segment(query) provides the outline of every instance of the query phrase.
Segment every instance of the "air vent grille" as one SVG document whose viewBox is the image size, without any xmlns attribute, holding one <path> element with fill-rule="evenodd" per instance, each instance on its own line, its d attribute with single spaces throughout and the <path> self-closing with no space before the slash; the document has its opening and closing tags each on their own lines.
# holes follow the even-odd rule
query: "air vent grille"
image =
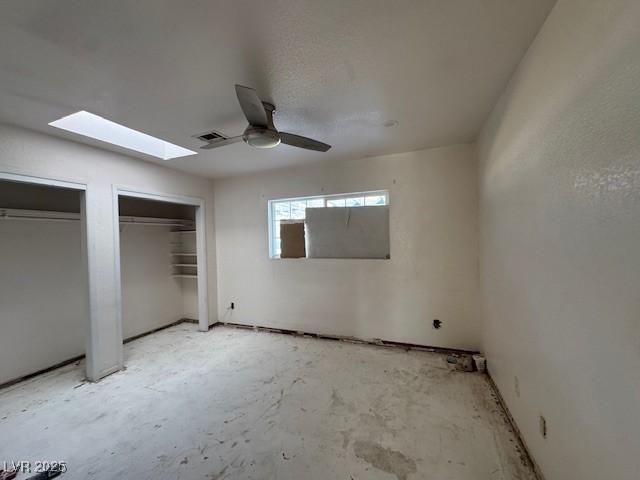
<svg viewBox="0 0 640 480">
<path fill-rule="evenodd" d="M 193 136 L 205 142 L 212 142 L 218 140 L 223 140 L 227 138 L 226 136 L 218 132 L 214 131 L 210 131 L 197 135 Z"/>
</svg>

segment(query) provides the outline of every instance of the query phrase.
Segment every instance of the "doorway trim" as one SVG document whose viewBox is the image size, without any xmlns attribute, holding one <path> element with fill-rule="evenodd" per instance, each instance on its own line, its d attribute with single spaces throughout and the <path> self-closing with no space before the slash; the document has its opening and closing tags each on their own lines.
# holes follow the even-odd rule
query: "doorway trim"
<svg viewBox="0 0 640 480">
<path fill-rule="evenodd" d="M 0 180 L 5 180 L 20 183 L 34 184 L 75 190 L 80 191 L 87 191 L 87 184 L 83 183 L 67 181 L 58 179 L 21 174 L 13 173 L 5 171 L 0 171 Z"/>
<path fill-rule="evenodd" d="M 122 185 L 113 185 L 113 217 L 115 254 L 114 256 L 116 277 L 115 282 L 117 320 L 122 337 L 122 292 L 120 258 L 119 204 L 119 197 L 123 196 L 191 206 L 195 207 L 195 213 L 197 273 L 198 317 L 198 326 L 200 331 L 208 331 L 209 327 L 207 262 L 205 202 L 203 198 L 144 191 L 135 188 Z"/>
</svg>

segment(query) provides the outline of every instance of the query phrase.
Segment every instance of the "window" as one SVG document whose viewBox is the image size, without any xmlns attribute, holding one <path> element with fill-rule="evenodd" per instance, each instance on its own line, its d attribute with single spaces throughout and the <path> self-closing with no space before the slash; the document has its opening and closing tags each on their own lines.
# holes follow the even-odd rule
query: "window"
<svg viewBox="0 0 640 480">
<path fill-rule="evenodd" d="M 281 253 L 280 225 L 283 220 L 299 220 L 304 221 L 306 217 L 306 209 L 313 208 L 338 207 L 383 206 L 388 204 L 389 195 L 387 191 L 364 192 L 297 198 L 270 200 L 268 204 L 269 228 L 269 249 L 271 258 L 279 258 Z"/>
</svg>

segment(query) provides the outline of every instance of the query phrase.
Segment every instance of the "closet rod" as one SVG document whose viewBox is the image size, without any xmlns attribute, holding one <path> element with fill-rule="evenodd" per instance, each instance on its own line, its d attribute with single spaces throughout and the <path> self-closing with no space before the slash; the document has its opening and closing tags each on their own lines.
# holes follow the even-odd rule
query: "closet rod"
<svg viewBox="0 0 640 480">
<path fill-rule="evenodd" d="M 0 208 L 0 219 L 5 220 L 35 220 L 58 221 L 80 221 L 80 213 L 50 211 L 32 210 Z"/>
<path fill-rule="evenodd" d="M 144 225 L 167 226 L 172 226 L 185 228 L 189 227 L 193 227 L 194 222 L 189 220 L 173 219 L 168 219 L 153 217 L 140 217 L 124 216 L 120 216 L 120 224 L 137 224 Z"/>
<path fill-rule="evenodd" d="M 80 221 L 80 213 L 20 209 L 0 208 L 0 220 L 31 220 L 54 221 Z M 120 216 L 120 224 L 131 224 L 161 226 L 169 226 L 187 228 L 193 228 L 194 222 L 190 220 L 160 218 L 154 217 L 146 217 Z"/>
</svg>

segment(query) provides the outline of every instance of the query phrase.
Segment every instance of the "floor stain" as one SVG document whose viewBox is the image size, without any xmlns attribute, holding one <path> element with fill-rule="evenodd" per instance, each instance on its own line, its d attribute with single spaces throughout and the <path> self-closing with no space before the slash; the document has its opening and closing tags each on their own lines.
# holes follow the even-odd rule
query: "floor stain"
<svg viewBox="0 0 640 480">
<path fill-rule="evenodd" d="M 389 415 L 384 415 L 371 409 L 369 413 L 363 413 L 359 414 L 359 417 L 361 424 L 366 425 L 370 427 L 383 430 L 389 433 L 393 434 L 396 432 L 394 428 L 389 427 L 388 423 L 394 419 Z"/>
<path fill-rule="evenodd" d="M 212 480 L 217 480 L 221 479 L 224 475 L 227 469 L 228 469 L 228 465 L 221 470 L 217 473 L 211 475 L 210 478 Z"/>
<path fill-rule="evenodd" d="M 104 412 L 100 414 L 93 420 L 95 422 L 100 420 L 106 417 L 107 415 L 108 414 Z"/>
<path fill-rule="evenodd" d="M 274 407 L 275 405 L 276 409 L 279 409 L 281 405 L 284 398 L 284 389 L 281 389 L 279 399 L 275 402 Z"/>
<path fill-rule="evenodd" d="M 350 429 L 348 430 L 340 431 L 341 436 L 342 434 L 343 439 L 342 448 L 346 450 L 349 444 L 352 435 L 354 431 L 354 429 Z"/>
<path fill-rule="evenodd" d="M 331 402 L 330 407 L 332 410 L 336 410 L 345 409 L 350 412 L 354 412 L 356 409 L 352 403 L 345 401 L 335 388 L 332 391 Z"/>
<path fill-rule="evenodd" d="M 331 402 L 331 407 L 332 409 L 336 409 L 340 407 L 345 406 L 346 404 L 336 389 L 333 389 L 332 393 Z"/>
<path fill-rule="evenodd" d="M 398 451 L 385 448 L 374 442 L 357 440 L 354 444 L 354 451 L 356 456 L 364 460 L 373 466 L 378 469 L 394 475 L 400 480 L 407 480 L 408 475 L 416 472 L 416 466 L 415 461 Z"/>
</svg>

